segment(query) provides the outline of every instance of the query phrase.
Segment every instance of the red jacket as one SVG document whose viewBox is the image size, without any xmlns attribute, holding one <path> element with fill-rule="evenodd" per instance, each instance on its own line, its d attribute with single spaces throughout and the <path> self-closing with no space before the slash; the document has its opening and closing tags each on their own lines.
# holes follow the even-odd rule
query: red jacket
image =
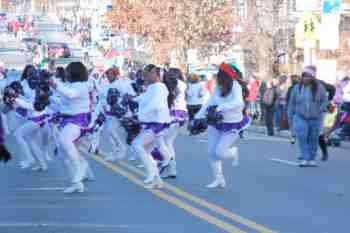
<svg viewBox="0 0 350 233">
<path fill-rule="evenodd" d="M 258 80 L 252 80 L 254 81 L 250 81 L 248 85 L 249 93 L 249 97 L 248 95 L 247 101 L 253 102 L 256 101 L 259 94 L 259 85 L 260 85 Z"/>
</svg>

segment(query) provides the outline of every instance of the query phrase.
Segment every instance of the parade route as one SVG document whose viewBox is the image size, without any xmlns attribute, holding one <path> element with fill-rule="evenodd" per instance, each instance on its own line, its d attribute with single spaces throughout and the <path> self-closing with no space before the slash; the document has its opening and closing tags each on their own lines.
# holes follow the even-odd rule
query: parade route
<svg viewBox="0 0 350 233">
<path fill-rule="evenodd" d="M 87 142 L 83 140 L 80 146 L 80 151 L 89 162 L 97 180 L 86 183 L 86 193 L 63 194 L 62 190 L 68 185 L 67 176 L 63 167 L 62 158 L 51 155 L 53 161 L 49 162 L 49 169 L 45 172 L 37 172 L 20 169 L 17 165 L 20 152 L 12 135 L 7 136 L 6 143 L 15 158 L 7 164 L 0 164 L 0 233 L 190 233 L 220 233 L 224 232 L 241 233 L 344 233 L 348 232 L 350 211 L 350 194 L 349 177 L 350 155 L 348 147 L 330 148 L 330 159 L 326 162 L 318 161 L 318 168 L 298 168 L 298 145 L 291 145 L 289 139 L 280 137 L 268 137 L 264 134 L 248 131 L 245 138 L 238 140 L 240 157 L 239 167 L 232 167 L 230 162 L 223 163 L 227 185 L 225 189 L 208 190 L 204 186 L 212 181 L 207 154 L 207 140 L 205 134 L 194 137 L 189 136 L 184 129 L 175 142 L 178 173 L 177 179 L 165 180 L 163 189 L 145 189 L 143 181 L 145 174 L 143 169 L 136 166 L 141 162 L 124 160 L 111 163 L 103 161 L 103 155 L 111 150 L 111 145 L 107 144 L 105 139 L 106 135 L 102 132 L 101 154 L 93 155 L 87 151 Z M 39 26 L 39 34 L 50 40 L 58 40 L 73 44 L 54 22 L 44 21 Z M 8 48 L 0 48 L 0 58 L 9 67 L 17 67 L 26 65 L 15 44 Z M 81 49 L 74 48 L 74 58 L 60 60 L 59 64 L 66 64 L 73 60 L 80 60 Z M 20 72 L 12 72 L 9 78 L 16 79 L 20 77 Z"/>
</svg>

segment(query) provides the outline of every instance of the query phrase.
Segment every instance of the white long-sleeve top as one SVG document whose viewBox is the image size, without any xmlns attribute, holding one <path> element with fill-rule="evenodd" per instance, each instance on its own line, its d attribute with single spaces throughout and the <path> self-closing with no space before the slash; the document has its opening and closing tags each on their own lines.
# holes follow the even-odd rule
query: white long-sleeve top
<svg viewBox="0 0 350 233">
<path fill-rule="evenodd" d="M 60 97 L 62 108 L 60 111 L 61 113 L 70 115 L 74 115 L 82 113 L 86 113 L 90 112 L 91 106 L 89 92 L 90 90 L 88 82 L 79 82 L 71 83 L 67 82 L 63 83 L 57 82 L 57 86 L 56 90 L 60 96 Z"/>
<path fill-rule="evenodd" d="M 42 111 L 37 111 L 34 109 L 34 105 L 33 102 L 27 101 L 29 100 L 22 98 L 24 97 L 18 97 L 20 98 L 16 98 L 15 103 L 18 106 L 24 109 L 28 110 L 27 117 L 31 118 L 34 117 L 42 116 L 42 115 L 50 113 L 47 107 Z"/>
<path fill-rule="evenodd" d="M 27 80 L 23 80 L 20 82 L 23 88 L 24 96 L 24 98 L 28 100 L 29 101 L 33 101 L 35 97 L 35 91 L 30 88 L 28 83 Z"/>
<path fill-rule="evenodd" d="M 148 86 L 145 92 L 139 96 L 135 98 L 139 105 L 138 117 L 140 121 L 146 123 L 150 122 L 163 123 L 170 123 L 171 121 L 170 112 L 168 107 L 167 98 L 169 94 L 167 87 L 162 83 L 158 82 Z"/>
<path fill-rule="evenodd" d="M 174 103 L 171 109 L 172 110 L 178 110 L 187 111 L 186 95 L 186 91 L 187 87 L 185 83 L 183 81 L 179 80 L 178 81 L 177 87 L 179 92 L 175 99 Z"/>
<path fill-rule="evenodd" d="M 218 106 L 217 110 L 223 113 L 223 123 L 236 123 L 242 121 L 243 117 L 244 102 L 242 94 L 242 89 L 240 85 L 237 81 L 233 81 L 233 85 L 231 91 L 227 96 L 223 97 L 220 95 L 221 91 L 220 91 L 219 87 L 216 87 L 206 103 L 202 107 L 200 111 L 196 114 L 195 118 L 204 118 L 206 111 L 208 107 L 217 105 Z"/>
<path fill-rule="evenodd" d="M 63 108 L 63 106 L 61 102 L 61 94 L 56 91 L 54 92 L 53 92 L 49 99 L 50 99 L 50 103 L 49 108 L 52 112 L 60 112 Z M 63 83 L 60 79 L 54 78 L 55 82 L 55 83 L 59 83 L 58 82 L 63 84 Z"/>
<path fill-rule="evenodd" d="M 199 83 L 189 83 L 187 87 L 186 93 L 187 97 L 187 104 L 190 105 L 202 105 L 204 102 L 205 97 L 206 93 L 205 89 L 202 83 L 198 82 Z"/>
<path fill-rule="evenodd" d="M 126 94 L 128 94 L 132 96 L 135 96 L 136 94 L 132 86 L 132 80 L 131 80 L 127 78 L 121 78 L 113 82 L 113 87 L 118 89 L 122 96 Z"/>
<path fill-rule="evenodd" d="M 128 79 L 118 79 L 111 83 L 107 84 L 103 86 L 99 89 L 99 95 L 98 93 L 99 99 L 99 103 L 97 109 L 101 110 L 99 111 L 103 110 L 103 108 L 109 109 L 109 107 L 106 101 L 108 92 L 110 88 L 115 88 L 120 92 L 121 96 L 120 100 L 126 94 L 128 94 L 132 96 L 135 96 L 136 94 L 132 87 L 132 81 Z"/>
</svg>

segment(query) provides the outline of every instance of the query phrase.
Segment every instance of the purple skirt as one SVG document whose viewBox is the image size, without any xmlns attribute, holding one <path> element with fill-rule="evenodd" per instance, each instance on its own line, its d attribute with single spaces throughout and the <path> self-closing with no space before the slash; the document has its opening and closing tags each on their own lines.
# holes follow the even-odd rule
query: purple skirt
<svg viewBox="0 0 350 233">
<path fill-rule="evenodd" d="M 59 129 L 63 129 L 66 125 L 70 123 L 78 126 L 82 129 L 84 129 L 88 128 L 89 125 L 91 120 L 91 113 L 83 113 L 74 115 L 69 115 L 61 114 L 60 116 Z"/>
<path fill-rule="evenodd" d="M 61 114 L 58 112 L 55 113 L 51 115 L 50 116 L 48 120 L 49 123 L 52 124 L 59 124 L 61 119 L 60 116 L 61 118 Z"/>
<path fill-rule="evenodd" d="M 169 127 L 169 124 L 167 123 L 160 123 L 154 122 L 151 122 L 147 123 L 141 123 L 141 125 L 142 129 L 152 131 L 153 133 L 157 135 Z"/>
<path fill-rule="evenodd" d="M 151 152 L 151 154 L 154 160 L 159 161 L 163 161 L 163 157 L 158 148 L 154 148 Z"/>
<path fill-rule="evenodd" d="M 172 110 L 170 113 L 172 121 L 171 120 L 171 124 L 175 124 L 177 123 L 182 127 L 185 123 L 188 117 L 188 113 L 186 111 L 180 110 Z"/>
<path fill-rule="evenodd" d="M 28 118 L 28 120 L 30 120 L 37 124 L 41 127 L 43 127 L 45 125 L 46 121 L 46 119 L 51 115 L 45 114 L 44 114 L 40 116 L 32 117 Z"/>
<path fill-rule="evenodd" d="M 252 120 L 251 119 L 249 116 L 244 116 L 241 122 L 233 123 L 221 123 L 215 126 L 215 128 L 221 132 L 226 133 L 236 133 L 241 131 L 249 127 L 250 125 Z"/>
<path fill-rule="evenodd" d="M 27 117 L 28 111 L 26 109 L 19 107 L 14 110 L 21 116 L 25 118 Z"/>
</svg>

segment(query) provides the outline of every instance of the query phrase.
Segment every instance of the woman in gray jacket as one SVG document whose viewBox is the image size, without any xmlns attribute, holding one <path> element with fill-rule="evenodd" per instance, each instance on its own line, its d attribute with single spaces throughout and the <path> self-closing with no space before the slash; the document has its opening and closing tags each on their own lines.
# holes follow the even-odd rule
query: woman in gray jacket
<svg viewBox="0 0 350 233">
<path fill-rule="evenodd" d="M 320 131 L 322 126 L 323 116 L 326 111 L 328 102 L 327 93 L 323 85 L 316 78 L 316 68 L 312 66 L 306 66 L 304 69 L 300 83 L 295 86 L 292 91 L 288 107 L 289 116 L 292 119 L 293 125 L 297 138 L 301 156 L 300 167 L 312 167 L 316 166 L 315 160 L 317 153 Z"/>
</svg>

